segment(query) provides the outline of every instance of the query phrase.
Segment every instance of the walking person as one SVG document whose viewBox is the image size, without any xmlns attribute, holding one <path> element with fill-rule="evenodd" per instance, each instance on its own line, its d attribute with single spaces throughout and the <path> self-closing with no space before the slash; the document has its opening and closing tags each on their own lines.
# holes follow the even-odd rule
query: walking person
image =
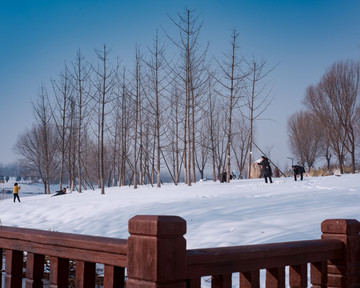
<svg viewBox="0 0 360 288">
<path fill-rule="evenodd" d="M 265 179 L 265 183 L 268 183 L 268 179 L 266 178 L 269 178 L 270 183 L 274 183 L 272 181 L 271 175 L 272 177 L 272 171 L 268 158 L 267 158 L 264 156 L 262 156 L 261 159 L 261 161 L 257 164 L 262 166 L 262 175 L 263 175 Z"/>
<path fill-rule="evenodd" d="M 304 167 L 297 165 L 292 165 L 292 169 L 294 173 L 294 180 L 297 181 L 297 175 L 300 175 L 301 182 L 303 179 L 303 173 L 305 173 L 305 171 Z"/>
<path fill-rule="evenodd" d="M 20 201 L 21 203 L 19 196 L 19 192 L 21 188 L 21 186 L 18 186 L 18 183 L 15 183 L 13 189 L 14 202 L 14 204 L 17 198 L 19 203 Z"/>
</svg>

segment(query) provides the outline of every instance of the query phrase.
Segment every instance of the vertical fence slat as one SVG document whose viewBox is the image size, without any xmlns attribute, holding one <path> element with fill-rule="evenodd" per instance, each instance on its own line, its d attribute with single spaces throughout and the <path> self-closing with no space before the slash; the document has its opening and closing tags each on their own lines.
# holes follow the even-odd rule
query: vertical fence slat
<svg viewBox="0 0 360 288">
<path fill-rule="evenodd" d="M 121 267 L 112 266 L 108 265 L 104 265 L 104 279 L 103 288 L 124 288 L 125 280 L 125 269 Z"/>
<path fill-rule="evenodd" d="M 69 260 L 67 259 L 55 257 L 50 257 L 50 288 L 66 288 L 68 287 L 69 267 Z"/>
<path fill-rule="evenodd" d="M 23 252 L 21 251 L 5 249 L 6 257 L 6 262 L 5 269 L 6 273 L 5 280 L 5 287 L 10 288 L 14 288 L 23 286 L 22 285 L 22 280 Z"/>
<path fill-rule="evenodd" d="M 311 263 L 310 267 L 311 283 L 313 288 L 319 288 L 326 287 L 327 281 L 327 262 L 324 261 L 322 262 Z"/>
<path fill-rule="evenodd" d="M 228 274 L 212 276 L 211 284 L 211 288 L 231 288 L 232 286 L 232 275 L 233 274 L 229 273 Z"/>
<path fill-rule="evenodd" d="M 258 270 L 256 271 L 252 271 L 248 272 L 240 273 L 240 280 L 239 278 L 241 288 L 259 288 L 260 286 L 260 271 Z"/>
<path fill-rule="evenodd" d="M 285 268 L 283 267 L 278 267 L 280 268 L 267 269 L 266 272 L 266 288 L 285 288 Z"/>
<path fill-rule="evenodd" d="M 95 263 L 86 262 L 82 261 L 76 261 L 76 268 L 75 279 L 76 287 L 79 288 L 88 288 L 95 287 L 95 280 L 96 270 L 95 272 L 96 267 Z"/>
<path fill-rule="evenodd" d="M 42 280 L 44 273 L 44 259 L 45 259 L 44 255 L 30 253 L 27 254 L 26 269 L 26 288 L 42 288 L 43 284 Z"/>
<path fill-rule="evenodd" d="M 4 262 L 3 257 L 3 250 L 4 249 L 0 248 L 0 256 L 1 254 L 0 261 L 1 261 L 0 264 L 0 271 L 3 271 L 3 260 Z M 2 288 L 2 280 L 1 278 L 0 284 L 0 288 Z"/>
<path fill-rule="evenodd" d="M 303 265 L 298 265 L 290 266 L 289 269 L 289 284 L 290 288 L 306 288 L 307 286 L 307 264 L 301 264 Z"/>
</svg>

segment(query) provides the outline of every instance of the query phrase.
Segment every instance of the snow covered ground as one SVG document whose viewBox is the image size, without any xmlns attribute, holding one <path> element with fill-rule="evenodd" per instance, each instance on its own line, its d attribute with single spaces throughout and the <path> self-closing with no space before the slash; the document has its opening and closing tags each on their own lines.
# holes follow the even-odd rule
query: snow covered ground
<svg viewBox="0 0 360 288">
<path fill-rule="evenodd" d="M 210 181 L 196 183 L 189 187 L 183 184 L 176 186 L 167 183 L 161 189 L 149 186 L 141 186 L 135 190 L 131 187 L 107 188 L 102 196 L 99 190 L 80 193 L 75 192 L 66 195 L 53 197 L 43 194 L 27 197 L 29 192 L 36 193 L 43 191 L 43 185 L 21 184 L 21 203 L 13 202 L 12 197 L 0 201 L 1 208 L 0 217 L 2 225 L 22 227 L 123 238 L 128 238 L 127 223 L 131 217 L 142 214 L 157 215 L 177 215 L 187 220 L 187 244 L 189 249 L 196 248 L 276 242 L 297 240 L 316 239 L 320 237 L 320 224 L 323 220 L 331 218 L 343 218 L 360 219 L 360 174 L 332 176 L 313 178 L 306 178 L 302 181 L 294 182 L 293 178 L 275 178 L 273 184 L 265 184 L 263 179 L 235 180 L 228 184 Z M 5 183 L 4 189 L 11 189 L 13 183 Z"/>
<path fill-rule="evenodd" d="M 337 218 L 360 219 L 360 174 L 308 178 L 295 182 L 292 177 L 284 178 L 275 178 L 273 184 L 265 184 L 263 179 L 233 180 L 230 184 L 208 181 L 196 183 L 191 186 L 167 184 L 161 188 L 142 186 L 135 190 L 131 187 L 107 188 L 102 196 L 99 190 L 80 193 L 75 192 L 61 196 L 39 194 L 44 186 L 23 184 L 20 195 L 21 203 L 14 203 L 11 197 L 0 201 L 0 218 L 3 225 L 85 234 L 124 238 L 128 237 L 128 220 L 136 215 L 177 215 L 187 220 L 187 245 L 188 249 L 252 244 L 314 239 L 319 239 L 321 234 L 320 225 L 323 220 Z M 6 183 L 3 188 L 11 189 L 13 183 Z M 37 195 L 25 197 L 30 191 Z"/>
</svg>

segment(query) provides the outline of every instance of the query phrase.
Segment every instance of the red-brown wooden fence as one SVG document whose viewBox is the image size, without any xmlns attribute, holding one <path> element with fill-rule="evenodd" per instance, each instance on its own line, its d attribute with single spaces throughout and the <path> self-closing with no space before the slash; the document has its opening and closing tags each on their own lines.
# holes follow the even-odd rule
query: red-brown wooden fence
<svg viewBox="0 0 360 288">
<path fill-rule="evenodd" d="M 360 223 L 355 220 L 337 219 L 324 221 L 321 225 L 322 233 L 321 239 L 267 244 L 187 250 L 184 235 L 186 231 L 186 221 L 178 216 L 136 216 L 129 220 L 129 229 L 130 237 L 126 239 L 119 239 L 0 226 L 0 251 L 4 258 L 0 265 L 5 264 L 5 287 L 19 288 L 24 282 L 26 288 L 43 287 L 45 257 L 50 260 L 49 288 L 69 287 L 69 262 L 76 262 L 74 286 L 86 288 L 95 287 L 96 264 L 103 264 L 103 287 L 152 288 L 201 288 L 201 277 L 207 276 L 211 281 L 211 288 L 231 288 L 233 284 L 241 288 L 260 287 L 260 270 L 265 270 L 265 288 L 281 287 L 300 288 L 309 286 L 314 288 L 333 287 L 344 287 L 349 288 L 360 287 L 360 238 L 359 233 Z M 232 281 L 234 273 L 238 274 L 238 284 Z M 308 279 L 308 267 L 310 267 L 310 278 Z M 288 277 L 286 277 L 286 267 L 288 267 Z"/>
</svg>

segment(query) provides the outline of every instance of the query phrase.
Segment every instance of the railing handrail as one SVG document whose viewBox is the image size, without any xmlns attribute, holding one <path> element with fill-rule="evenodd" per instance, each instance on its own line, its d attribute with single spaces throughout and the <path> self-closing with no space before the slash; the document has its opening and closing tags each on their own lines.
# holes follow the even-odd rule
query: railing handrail
<svg viewBox="0 0 360 288">
<path fill-rule="evenodd" d="M 118 266 L 121 267 L 126 267 L 127 263 L 127 239 L 121 239 L 106 237 L 85 235 L 33 229 L 13 227 L 4 226 L 0 226 L 0 248 L 7 249 L 25 251 L 31 253 L 71 259 Z"/>
<path fill-rule="evenodd" d="M 224 274 L 229 273 L 253 271 L 263 269 L 267 269 L 318 262 L 337 259 L 343 257 L 344 242 L 335 239 L 333 240 L 312 240 L 285 242 L 267 244 L 249 245 L 228 247 L 197 249 L 187 250 L 187 274 L 188 278 L 195 278 L 210 275 Z"/>
<path fill-rule="evenodd" d="M 344 244 L 339 240 L 326 240 L 310 240 L 251 245 L 233 246 L 214 248 L 191 249 L 187 250 L 187 255 L 188 275 L 190 278 L 210 275 L 221 268 L 221 273 L 229 273 L 271 268 L 283 266 L 295 265 L 335 259 L 342 257 Z M 102 263 L 126 267 L 127 243 L 127 239 L 121 239 L 99 236 L 94 236 L 24 228 L 0 226 L 0 244 L 3 249 L 16 249 L 33 253 L 46 254 L 46 255 L 72 259 L 90 261 L 87 259 L 73 259 L 79 253 L 74 254 L 74 250 L 86 250 L 87 254 L 90 250 L 93 258 L 95 253 L 109 253 L 122 256 L 117 263 Z M 43 244 L 45 251 L 40 251 Z"/>
<path fill-rule="evenodd" d="M 5 250 L 5 287 L 20 287 L 23 280 L 23 265 L 26 260 L 26 287 L 41 287 L 44 274 L 44 264 L 45 256 L 50 256 L 50 266 L 49 281 L 53 287 L 67 287 L 71 261 L 75 261 L 75 281 L 78 288 L 95 287 L 96 264 L 104 264 L 104 287 L 125 287 L 125 270 L 127 269 L 126 287 L 130 288 L 147 287 L 166 284 L 167 287 L 200 287 L 201 277 L 210 275 L 213 287 L 232 287 L 232 273 L 240 273 L 239 278 L 241 287 L 258 287 L 260 270 L 266 269 L 266 287 L 284 287 L 286 279 L 285 274 L 285 267 L 289 267 L 289 282 L 291 287 L 305 287 L 310 282 L 315 287 L 341 287 L 345 288 L 360 287 L 360 273 L 358 269 L 360 261 L 357 256 L 360 250 L 359 221 L 351 219 L 328 219 L 321 223 L 322 239 L 227 247 L 196 249 L 187 250 L 184 235 L 186 231 L 186 221 L 178 216 L 138 215 L 129 220 L 129 239 L 122 239 L 38 230 L 32 229 L 0 226 L 0 256 Z M 310 279 L 307 279 L 308 271 L 308 264 L 310 264 Z M 25 259 L 23 252 L 27 252 Z"/>
</svg>

